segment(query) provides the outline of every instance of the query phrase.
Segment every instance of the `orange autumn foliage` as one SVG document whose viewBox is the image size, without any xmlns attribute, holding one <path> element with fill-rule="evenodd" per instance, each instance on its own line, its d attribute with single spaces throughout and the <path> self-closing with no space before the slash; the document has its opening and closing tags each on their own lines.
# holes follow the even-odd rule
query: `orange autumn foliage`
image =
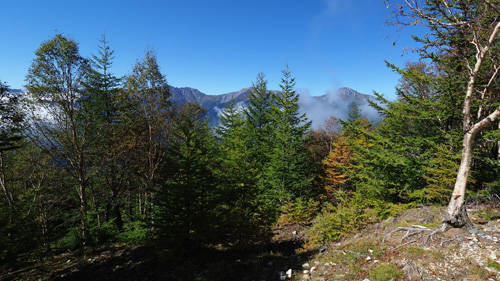
<svg viewBox="0 0 500 281">
<path fill-rule="evenodd" d="M 351 164 L 352 154 L 351 149 L 344 136 L 340 136 L 337 141 L 337 142 L 333 144 L 334 148 L 322 162 L 323 166 L 323 170 L 324 174 L 321 179 L 323 184 L 324 189 L 324 193 L 321 199 L 331 201 L 335 199 L 335 194 L 341 185 L 345 185 L 349 181 L 349 177 L 345 170 L 351 168 Z"/>
</svg>

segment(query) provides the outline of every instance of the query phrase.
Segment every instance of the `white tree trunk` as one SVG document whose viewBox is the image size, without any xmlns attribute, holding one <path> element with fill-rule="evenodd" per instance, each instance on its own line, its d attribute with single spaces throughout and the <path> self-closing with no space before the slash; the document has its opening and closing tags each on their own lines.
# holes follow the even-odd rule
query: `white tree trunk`
<svg viewBox="0 0 500 281">
<path fill-rule="evenodd" d="M 444 215 L 442 228 L 457 227 L 472 227 L 472 223 L 468 217 L 465 207 L 465 195 L 468 176 L 473 156 L 475 136 L 486 126 L 492 124 L 500 115 L 500 107 L 488 116 L 472 126 L 470 130 L 465 133 L 463 142 L 462 159 L 457 175 L 455 186 L 447 210 Z"/>
</svg>

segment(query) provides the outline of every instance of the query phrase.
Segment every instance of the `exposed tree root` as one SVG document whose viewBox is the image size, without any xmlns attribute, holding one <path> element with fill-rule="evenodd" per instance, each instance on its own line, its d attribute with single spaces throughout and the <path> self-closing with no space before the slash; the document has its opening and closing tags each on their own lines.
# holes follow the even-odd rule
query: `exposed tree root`
<svg viewBox="0 0 500 281">
<path fill-rule="evenodd" d="M 401 241 L 405 241 L 406 239 L 410 237 L 421 233 L 426 232 L 432 231 L 432 229 L 422 226 L 418 225 L 414 225 L 411 227 L 399 227 L 392 231 L 386 235 L 384 237 L 382 241 L 383 242 L 385 242 L 386 237 L 391 235 L 396 232 L 401 231 L 406 231 L 406 233 L 401 240 Z"/>
<path fill-rule="evenodd" d="M 410 241 L 405 243 L 398 246 L 394 247 L 390 249 L 392 251 L 405 246 L 409 244 L 417 242 L 417 240 L 412 240 Z"/>
</svg>

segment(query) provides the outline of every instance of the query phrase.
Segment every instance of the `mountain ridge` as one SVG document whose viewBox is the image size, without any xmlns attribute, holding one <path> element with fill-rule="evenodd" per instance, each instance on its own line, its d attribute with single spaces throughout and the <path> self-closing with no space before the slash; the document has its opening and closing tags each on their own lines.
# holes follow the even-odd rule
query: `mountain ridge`
<svg viewBox="0 0 500 281">
<path fill-rule="evenodd" d="M 299 101 L 300 113 L 305 113 L 308 118 L 313 121 L 313 127 L 320 126 L 325 119 L 332 115 L 340 119 L 347 119 L 354 101 L 360 108 L 363 116 L 368 118 L 372 122 L 378 122 L 381 118 L 376 111 L 368 106 L 367 99 L 374 100 L 373 96 L 361 93 L 351 88 L 343 87 L 319 96 L 311 96 L 306 92 L 302 92 L 302 90 L 297 90 L 300 97 Z M 233 100 L 238 106 L 245 107 L 250 103 L 248 98 L 251 87 L 243 88 L 237 91 L 215 95 L 208 95 L 195 88 L 187 87 L 178 87 L 170 86 L 171 97 L 170 99 L 173 103 L 180 104 L 187 102 L 195 102 L 204 107 L 207 111 L 207 119 L 211 126 L 217 125 L 219 121 L 219 116 L 226 106 Z M 9 89 L 9 92 L 19 94 L 27 90 L 18 89 Z M 275 90 L 271 90 L 276 93 L 280 91 Z"/>
<path fill-rule="evenodd" d="M 315 116 L 315 118 L 309 118 L 318 124 L 323 121 L 328 116 L 332 115 L 342 119 L 346 118 L 353 103 L 357 102 L 359 106 L 366 108 L 367 104 L 366 99 L 375 99 L 370 95 L 360 93 L 353 89 L 347 87 L 343 87 L 319 96 L 311 96 L 304 93 L 300 94 L 299 105 L 301 108 L 301 113 L 306 113 L 307 116 Z M 171 101 L 175 103 L 193 102 L 197 102 L 207 110 L 208 120 L 211 125 L 218 125 L 219 115 L 226 106 L 232 101 L 241 106 L 246 106 L 249 102 L 248 98 L 251 88 L 250 86 L 233 92 L 215 95 L 209 95 L 202 92 L 197 89 L 188 87 L 178 87 L 170 86 L 172 96 Z M 372 114 L 374 117 L 370 121 L 378 121 L 380 118 Z M 280 92 L 275 90 L 270 90 L 274 92 Z"/>
</svg>

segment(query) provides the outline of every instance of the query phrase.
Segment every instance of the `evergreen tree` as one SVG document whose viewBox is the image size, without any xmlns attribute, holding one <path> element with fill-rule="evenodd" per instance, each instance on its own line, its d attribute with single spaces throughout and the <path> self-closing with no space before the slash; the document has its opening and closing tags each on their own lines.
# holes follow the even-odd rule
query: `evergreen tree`
<svg viewBox="0 0 500 281">
<path fill-rule="evenodd" d="M 310 196 L 311 190 L 308 188 L 312 180 L 309 173 L 307 143 L 306 135 L 311 125 L 304 114 L 300 115 L 298 102 L 300 96 L 294 91 L 295 81 L 287 65 L 287 67 L 282 71 L 283 77 L 280 85 L 281 91 L 277 94 L 273 95 L 272 115 L 271 116 L 273 133 L 272 138 L 273 145 L 270 154 L 270 159 L 266 166 L 265 175 L 269 191 L 273 193 L 273 197 L 283 202 L 291 200 L 298 197 Z"/>
<path fill-rule="evenodd" d="M 219 220 L 221 199 L 214 175 L 216 150 L 214 137 L 211 132 L 205 119 L 205 111 L 196 103 L 186 103 L 177 111 L 173 125 L 173 132 L 174 139 L 169 151 L 169 166 L 167 170 L 168 175 L 167 179 L 159 191 L 159 197 L 160 211 L 157 223 L 157 242 L 165 249 L 172 250 L 176 255 L 190 252 L 200 247 L 222 242 L 224 234 L 223 220 Z"/>
<path fill-rule="evenodd" d="M 267 151 L 270 149 L 271 137 L 271 114 L 272 92 L 267 89 L 267 81 L 263 73 L 259 73 L 248 95 L 249 103 L 245 111 L 245 117 L 246 127 L 248 131 L 248 136 L 249 140 L 248 144 L 250 148 L 251 158 L 255 159 L 257 167 L 262 175 L 264 164 L 269 160 Z"/>
<path fill-rule="evenodd" d="M 110 47 L 105 35 L 102 35 L 98 49 L 98 55 L 92 55 L 91 62 L 91 68 L 85 84 L 85 118 L 90 119 L 89 138 L 93 139 L 93 150 L 92 165 L 98 167 L 98 173 L 91 187 L 92 202 L 96 215 L 99 232 L 103 233 L 102 222 L 109 221 L 113 212 L 116 226 L 120 232 L 123 228 L 119 200 L 125 189 L 124 180 L 125 175 L 128 171 L 118 164 L 126 161 L 122 155 L 123 149 L 119 134 L 119 122 L 118 118 L 119 112 L 116 103 L 119 93 L 120 80 L 110 71 L 113 64 L 114 52 Z"/>
<path fill-rule="evenodd" d="M 9 150 L 17 148 L 16 142 L 22 139 L 22 133 L 21 135 L 22 127 L 22 122 L 24 117 L 19 108 L 19 97 L 10 93 L 9 92 L 9 86 L 4 82 L 0 82 L 0 148 L 0 152 Z"/>
<path fill-rule="evenodd" d="M 246 244 L 258 235 L 262 234 L 268 225 L 268 221 L 265 202 L 262 199 L 262 190 L 258 185 L 258 170 L 256 166 L 256 159 L 252 157 L 252 148 L 248 142 L 252 142 L 248 136 L 249 132 L 245 127 L 245 119 L 244 112 L 236 107 L 235 102 L 231 102 L 224 110 L 220 118 L 220 124 L 216 130 L 219 139 L 220 149 L 219 157 L 220 167 L 217 176 L 220 180 L 220 184 L 224 197 L 225 220 L 227 225 L 227 231 L 230 236 L 230 239 L 240 244 Z"/>
</svg>

